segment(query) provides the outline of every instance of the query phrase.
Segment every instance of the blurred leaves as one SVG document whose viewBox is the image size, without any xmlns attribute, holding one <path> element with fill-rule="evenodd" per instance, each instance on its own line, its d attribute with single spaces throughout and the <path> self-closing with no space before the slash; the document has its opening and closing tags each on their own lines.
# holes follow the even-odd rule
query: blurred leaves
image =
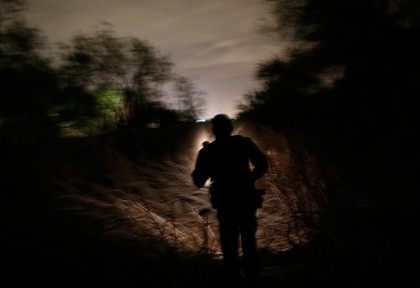
<svg viewBox="0 0 420 288">
<path fill-rule="evenodd" d="M 197 119 L 201 115 L 203 104 L 204 106 L 203 98 L 201 98 L 202 92 L 198 91 L 194 86 L 191 80 L 187 78 L 182 76 L 175 77 L 175 89 L 178 108 L 181 112 L 185 120 L 193 121 Z"/>
<path fill-rule="evenodd" d="M 407 275 L 407 265 L 397 266 L 402 263 L 408 263 L 406 257 L 413 254 L 415 245 L 410 245 L 419 239 L 411 232 L 415 226 L 418 212 L 416 191 L 418 174 L 412 167 L 418 166 L 419 156 L 418 144 L 420 120 L 416 101 L 420 94 L 419 78 L 420 52 L 419 1 L 378 0 L 308 0 L 302 1 L 272 0 L 273 10 L 277 22 L 270 30 L 280 40 L 291 42 L 287 57 L 269 59 L 260 65 L 257 76 L 261 83 L 262 88 L 248 95 L 241 107 L 240 118 L 264 123 L 289 133 L 303 135 L 311 152 L 315 152 L 323 174 L 322 189 L 328 196 L 328 217 L 324 218 L 322 232 L 315 249 L 322 252 L 316 255 L 330 255 L 325 261 L 333 268 L 326 273 L 344 274 L 347 279 L 360 279 L 353 286 L 375 286 L 383 279 L 377 275 L 394 275 L 385 280 L 387 285 L 393 276 L 396 284 Z M 364 255 L 365 263 L 360 264 L 361 257 L 354 255 Z M 355 267 L 359 267 L 357 275 L 353 273 Z M 310 187 L 312 195 L 317 190 Z"/>
<path fill-rule="evenodd" d="M 416 80 L 420 75 L 417 68 L 420 63 L 418 38 L 420 34 L 417 18 L 420 8 L 418 1 L 403 1 L 347 0 L 343 1 L 321 0 L 292 1 L 284 0 L 272 0 L 273 12 L 278 22 L 272 26 L 271 32 L 282 38 L 285 32 L 293 34 L 288 55 L 284 58 L 273 58 L 260 65 L 257 76 L 262 83 L 262 89 L 249 94 L 241 106 L 242 118 L 258 120 L 280 128 L 298 130 L 312 136 L 329 149 L 338 149 L 349 150 L 348 156 L 358 153 L 356 157 L 361 158 L 360 149 L 370 155 L 365 160 L 375 163 L 378 159 L 371 159 L 372 156 L 385 159 L 385 155 L 378 155 L 378 151 L 390 155 L 397 152 L 398 141 L 389 141 L 389 138 L 398 139 L 402 136 L 400 131 L 408 130 L 409 134 L 414 132 L 413 125 L 417 120 L 412 108 L 413 101 L 419 94 L 419 87 Z"/>
<path fill-rule="evenodd" d="M 173 75 L 171 61 L 145 41 L 131 37 L 119 37 L 109 23 L 103 23 L 98 30 L 91 33 L 81 33 L 73 37 L 69 43 L 61 43 L 59 56 L 54 58 L 48 54 L 43 36 L 38 30 L 27 25 L 22 14 L 26 7 L 25 1 L 0 0 L 0 114 L 3 136 L 17 140 L 24 134 L 27 139 L 33 139 L 41 135 L 58 133 L 60 129 L 79 129 L 92 132 L 127 125 L 139 127 L 169 125 L 181 120 L 194 120 L 196 104 L 192 102 L 181 112 L 169 109 L 161 100 L 164 84 L 172 81 L 174 89 L 170 93 L 177 97 L 182 94 L 183 99 L 194 98 L 196 93 L 191 82 L 185 80 L 185 89 L 180 89 L 178 76 Z M 187 118 L 184 117 L 185 109 L 189 109 Z"/>
<path fill-rule="evenodd" d="M 76 87 L 95 98 L 108 97 L 106 100 L 96 100 L 102 103 L 109 101 L 109 94 L 103 92 L 103 86 L 118 92 L 118 98 L 119 108 L 114 111 L 115 117 L 119 118 L 117 122 L 122 123 L 143 124 L 149 120 L 137 114 L 142 112 L 147 103 L 156 102 L 161 94 L 161 85 L 170 79 L 171 71 L 171 64 L 166 57 L 162 56 L 152 47 L 145 42 L 132 38 L 124 38 L 118 37 L 109 25 L 105 24 L 100 30 L 93 34 L 83 34 L 75 36 L 69 45 L 62 45 L 62 56 L 63 62 L 60 68 L 60 74 L 64 90 L 72 90 Z M 96 109 L 101 109 L 104 105 L 98 105 Z M 102 111 L 98 114 L 106 115 Z M 73 101 L 71 96 L 69 102 Z"/>
</svg>

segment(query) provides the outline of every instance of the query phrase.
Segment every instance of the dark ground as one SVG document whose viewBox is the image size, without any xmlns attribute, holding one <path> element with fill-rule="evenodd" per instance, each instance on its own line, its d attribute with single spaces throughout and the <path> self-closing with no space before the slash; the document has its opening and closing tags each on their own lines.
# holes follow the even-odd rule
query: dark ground
<svg viewBox="0 0 420 288">
<path fill-rule="evenodd" d="M 3 198 L 1 202 L 3 250 L 3 276 L 1 281 L 5 287 L 19 287 L 39 285 L 43 287 L 209 287 L 220 286 L 221 263 L 205 253 L 189 255 L 178 253 L 163 245 L 157 249 L 145 243 L 141 244 L 110 237 L 104 234 L 99 223 L 92 219 L 65 209 L 61 197 L 56 197 L 59 189 L 55 180 L 74 174 L 83 179 L 111 187 L 115 184 L 108 176 L 107 158 L 110 147 L 124 151 L 124 155 L 138 165 L 159 159 L 162 153 L 170 154 L 189 147 L 176 145 L 188 142 L 191 136 L 185 126 L 171 129 L 164 133 L 152 130 L 142 131 L 127 131 L 89 138 L 57 139 L 42 143 L 4 143 L 2 149 L 2 182 Z M 415 242 L 402 241 L 398 236 L 411 224 L 399 222 L 402 217 L 396 217 L 388 211 L 378 214 L 362 207 L 348 205 L 334 215 L 342 215 L 341 219 L 326 220 L 334 227 L 333 234 L 321 234 L 305 246 L 300 246 L 283 253 L 261 252 L 262 275 L 261 287 L 373 287 L 377 285 L 384 287 L 407 287 L 404 283 L 413 274 L 405 268 L 407 247 L 396 247 L 401 242 L 411 247 L 418 246 Z"/>
</svg>

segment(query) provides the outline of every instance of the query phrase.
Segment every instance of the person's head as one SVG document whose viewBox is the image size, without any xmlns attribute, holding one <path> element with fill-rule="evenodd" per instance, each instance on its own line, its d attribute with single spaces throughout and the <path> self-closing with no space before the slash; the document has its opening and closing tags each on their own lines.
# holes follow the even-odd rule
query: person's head
<svg viewBox="0 0 420 288">
<path fill-rule="evenodd" d="M 227 115 L 223 114 L 218 114 L 211 120 L 213 133 L 215 135 L 216 139 L 224 138 L 230 136 L 233 131 L 233 125 L 231 120 Z"/>
</svg>

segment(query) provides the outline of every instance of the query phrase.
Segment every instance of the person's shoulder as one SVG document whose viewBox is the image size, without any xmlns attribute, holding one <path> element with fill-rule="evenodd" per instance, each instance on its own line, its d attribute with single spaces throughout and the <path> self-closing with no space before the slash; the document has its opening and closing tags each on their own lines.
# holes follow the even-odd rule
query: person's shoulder
<svg viewBox="0 0 420 288">
<path fill-rule="evenodd" d="M 199 152 L 199 153 L 203 154 L 210 153 L 211 150 L 213 150 L 214 142 L 214 141 L 212 142 L 206 141 L 202 143 L 202 147 Z"/>
<path fill-rule="evenodd" d="M 251 150 L 254 145 L 255 145 L 251 138 L 245 136 L 239 135 L 233 135 L 232 138 L 233 145 L 242 151 L 247 151 Z"/>
<path fill-rule="evenodd" d="M 237 143 L 243 144 L 247 145 L 253 143 L 253 140 L 252 142 L 251 138 L 245 136 L 239 135 L 233 135 L 232 137 L 233 141 L 235 141 Z"/>
</svg>

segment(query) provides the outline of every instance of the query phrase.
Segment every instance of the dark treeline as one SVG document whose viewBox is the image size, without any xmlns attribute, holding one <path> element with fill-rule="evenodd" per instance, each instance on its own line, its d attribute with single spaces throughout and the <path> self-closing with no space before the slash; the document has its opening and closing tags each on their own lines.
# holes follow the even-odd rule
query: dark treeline
<svg viewBox="0 0 420 288">
<path fill-rule="evenodd" d="M 278 37 L 290 43 L 287 57 L 271 59 L 260 65 L 257 76 L 263 85 L 261 89 L 247 96 L 247 102 L 241 106 L 240 118 L 272 125 L 283 130 L 301 132 L 309 138 L 321 161 L 334 168 L 339 181 L 331 181 L 326 188 L 331 200 L 331 219 L 335 237 L 330 248 L 335 256 L 342 252 L 341 262 L 352 275 L 355 287 L 361 284 L 396 284 L 406 279 L 395 277 L 397 268 L 406 271 L 408 259 L 419 252 L 412 231 L 416 230 L 414 197 L 419 189 L 408 180 L 417 173 L 415 160 L 417 153 L 413 136 L 418 135 L 418 118 L 414 99 L 420 95 L 419 81 L 420 47 L 420 5 L 419 1 L 333 0 L 316 0 L 298 1 L 276 0 L 272 2 L 276 23 L 270 28 Z"/>
<path fill-rule="evenodd" d="M 148 125 L 163 126 L 182 121 L 192 121 L 198 116 L 200 104 L 197 91 L 189 79 L 175 74 L 172 69 L 172 64 L 168 58 L 162 55 L 153 47 L 146 42 L 132 37 L 118 37 L 109 24 L 103 24 L 96 32 L 76 35 L 69 43 L 62 43 L 59 48 L 59 53 L 52 53 L 40 31 L 26 24 L 23 15 L 26 5 L 25 1 L 15 0 L 0 0 L 0 127 L 3 137 L 20 141 L 31 140 L 62 133 L 91 133 L 114 127 L 128 126 L 143 127 Z M 176 95 L 178 102 L 174 109 L 160 101 L 165 90 Z"/>
</svg>

